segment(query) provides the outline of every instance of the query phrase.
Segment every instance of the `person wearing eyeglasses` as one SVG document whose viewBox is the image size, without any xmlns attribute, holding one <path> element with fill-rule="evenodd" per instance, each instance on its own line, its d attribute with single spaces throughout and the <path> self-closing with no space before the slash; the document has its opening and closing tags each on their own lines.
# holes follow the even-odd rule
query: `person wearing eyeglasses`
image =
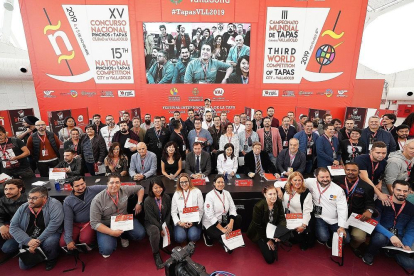
<svg viewBox="0 0 414 276">
<path fill-rule="evenodd" d="M 29 193 L 27 198 L 28 202 L 20 206 L 13 217 L 10 224 L 10 233 L 19 245 L 20 248 L 28 250 L 31 253 L 37 253 L 39 247 L 43 251 L 47 258 L 45 269 L 48 271 L 54 268 L 57 262 L 57 258 L 59 254 L 59 241 L 62 230 L 62 225 L 64 217 L 62 204 L 57 200 L 48 196 L 48 191 L 46 187 L 34 187 Z M 19 263 L 20 269 L 27 270 L 39 263 L 36 263 L 24 261 L 20 258 Z"/>
</svg>

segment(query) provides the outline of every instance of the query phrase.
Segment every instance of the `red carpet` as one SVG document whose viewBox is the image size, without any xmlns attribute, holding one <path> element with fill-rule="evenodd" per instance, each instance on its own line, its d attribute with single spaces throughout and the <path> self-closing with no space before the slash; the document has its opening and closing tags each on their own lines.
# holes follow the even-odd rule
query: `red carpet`
<svg viewBox="0 0 414 276">
<path fill-rule="evenodd" d="M 319 274 L 324 276 L 335 275 L 373 275 L 377 276 L 386 275 L 405 275 L 403 269 L 397 265 L 395 261 L 381 254 L 375 260 L 373 266 L 369 266 L 363 263 L 361 259 L 357 258 L 347 246 L 345 250 L 345 261 L 344 266 L 340 267 L 329 259 L 331 250 L 319 244 L 303 253 L 296 244 L 289 253 L 280 249 L 278 262 L 268 265 L 261 256 L 257 246 L 244 236 L 246 247 L 237 249 L 230 255 L 224 252 L 223 248 L 216 242 L 213 247 L 206 247 L 201 239 L 197 244 L 196 251 L 192 258 L 196 262 L 205 266 L 208 273 L 219 270 L 228 271 L 238 276 L 249 275 L 298 275 L 302 276 Z M 156 270 L 148 240 L 138 242 L 132 242 L 128 248 L 121 248 L 119 241 L 118 248 L 111 257 L 104 259 L 96 249 L 90 253 L 80 255 L 86 266 L 85 272 L 81 273 L 80 263 L 78 269 L 63 274 L 62 271 L 74 267 L 74 259 L 70 256 L 62 256 L 53 270 L 48 272 L 44 270 L 44 263 L 28 271 L 23 271 L 18 268 L 18 259 L 15 258 L 0 266 L 0 275 L 39 275 L 43 274 L 52 275 L 109 275 L 165 275 L 163 270 Z M 164 261 L 169 258 L 165 253 L 161 253 Z"/>
</svg>

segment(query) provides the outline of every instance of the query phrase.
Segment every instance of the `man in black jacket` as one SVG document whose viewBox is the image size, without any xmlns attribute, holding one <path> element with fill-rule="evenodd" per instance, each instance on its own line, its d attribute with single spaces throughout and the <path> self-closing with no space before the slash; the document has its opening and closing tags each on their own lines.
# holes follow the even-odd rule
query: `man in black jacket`
<svg viewBox="0 0 414 276">
<path fill-rule="evenodd" d="M 131 157 L 137 150 L 137 143 L 133 143 L 136 142 L 140 142 L 139 138 L 133 131 L 129 131 L 129 127 L 127 122 L 125 121 L 121 121 L 120 123 L 119 121 L 120 130 L 114 134 L 113 138 L 112 139 L 112 143 L 117 142 L 120 144 L 120 147 L 122 151 L 128 158 L 128 165 L 129 165 L 131 161 Z M 127 141 L 131 144 L 135 144 L 135 146 L 132 146 L 125 148 L 125 143 L 126 145 Z M 129 141 L 132 140 L 134 141 Z"/>
<path fill-rule="evenodd" d="M 66 171 L 66 175 L 69 177 L 78 176 L 83 175 L 82 168 L 82 163 L 81 158 L 74 158 L 76 157 L 76 153 L 74 150 L 70 149 L 66 149 L 63 154 L 64 160 L 60 162 L 59 163 L 55 168 L 64 168 Z"/>
<path fill-rule="evenodd" d="M 17 253 L 19 249 L 19 245 L 14 239 L 9 232 L 9 225 L 12 218 L 15 213 L 19 207 L 27 201 L 25 191 L 25 186 L 23 181 L 19 179 L 9 179 L 4 184 L 4 196 L 0 198 L 0 241 L 1 251 L 5 254 L 0 257 L 0 264 L 5 262 L 12 257 Z"/>
<path fill-rule="evenodd" d="M 348 206 L 348 216 L 354 213 L 361 215 L 360 220 L 365 221 L 371 218 L 375 209 L 374 196 L 374 191 L 373 187 L 361 179 L 359 177 L 359 169 L 357 163 L 350 162 L 345 165 L 345 170 L 346 176 L 335 177 L 334 182 L 340 186 L 344 191 L 347 198 Z M 366 233 L 360 229 L 355 227 L 351 227 L 351 241 L 350 245 L 352 250 L 358 257 L 362 257 L 362 252 L 358 249 L 361 244 L 365 242 L 366 237 Z"/>
<path fill-rule="evenodd" d="M 306 164 L 306 156 L 303 152 L 299 151 L 299 140 L 295 138 L 291 138 L 289 141 L 289 148 L 282 150 L 279 154 L 277 158 L 276 165 L 278 173 L 283 177 L 288 177 L 292 172 L 297 171 L 304 175 Z"/>
<path fill-rule="evenodd" d="M 244 156 L 245 166 L 245 174 L 252 178 L 254 177 L 256 173 L 269 173 L 276 174 L 276 169 L 273 163 L 271 162 L 267 153 L 263 151 L 261 151 L 261 143 L 259 142 L 254 142 L 253 145 L 253 150 L 248 153 Z"/>
<path fill-rule="evenodd" d="M 157 171 L 161 171 L 161 159 L 162 151 L 166 143 L 169 141 L 170 137 L 170 133 L 168 129 L 164 127 L 161 126 L 161 119 L 159 116 L 155 116 L 157 117 L 154 117 L 154 127 L 147 130 L 144 141 L 147 146 L 148 150 L 156 154 L 157 158 Z"/>
</svg>

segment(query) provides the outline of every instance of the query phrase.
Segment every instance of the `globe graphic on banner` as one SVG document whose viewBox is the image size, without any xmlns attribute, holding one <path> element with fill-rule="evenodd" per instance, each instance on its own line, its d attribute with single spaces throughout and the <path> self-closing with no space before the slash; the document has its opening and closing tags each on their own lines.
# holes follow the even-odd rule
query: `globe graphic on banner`
<svg viewBox="0 0 414 276">
<path fill-rule="evenodd" d="M 333 62 L 333 61 L 335 57 L 335 50 L 333 46 L 325 44 L 325 45 L 320 46 L 316 53 L 316 60 L 319 64 L 323 66 L 328 65 Z"/>
<path fill-rule="evenodd" d="M 170 94 L 173 95 L 177 95 L 178 94 L 178 90 L 175 88 L 171 88 L 170 90 Z"/>
</svg>

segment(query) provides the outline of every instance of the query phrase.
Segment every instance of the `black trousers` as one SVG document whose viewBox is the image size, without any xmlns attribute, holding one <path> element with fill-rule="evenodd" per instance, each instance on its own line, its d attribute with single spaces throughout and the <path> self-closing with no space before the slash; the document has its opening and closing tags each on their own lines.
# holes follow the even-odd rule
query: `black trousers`
<svg viewBox="0 0 414 276">
<path fill-rule="evenodd" d="M 223 235 L 223 232 L 219 230 L 215 225 L 211 226 L 207 229 L 206 230 L 207 235 L 212 239 L 219 241 L 222 245 L 223 244 L 221 236 Z M 233 228 L 233 232 L 235 230 L 241 229 L 242 219 L 243 218 L 239 215 L 237 215 L 234 220 Z M 223 224 L 222 226 L 224 227 Z"/>
<path fill-rule="evenodd" d="M 48 177 L 49 175 L 49 168 L 54 168 L 59 163 L 59 159 L 57 159 L 52 161 L 46 162 L 37 162 L 37 166 L 41 177 Z"/>
<path fill-rule="evenodd" d="M 259 239 L 257 243 L 262 255 L 267 263 L 270 264 L 274 263 L 274 262 L 277 258 L 277 251 L 278 249 L 277 244 L 278 243 L 274 242 L 275 250 L 273 250 L 269 249 L 268 244 L 267 246 L 268 239 Z"/>
</svg>

